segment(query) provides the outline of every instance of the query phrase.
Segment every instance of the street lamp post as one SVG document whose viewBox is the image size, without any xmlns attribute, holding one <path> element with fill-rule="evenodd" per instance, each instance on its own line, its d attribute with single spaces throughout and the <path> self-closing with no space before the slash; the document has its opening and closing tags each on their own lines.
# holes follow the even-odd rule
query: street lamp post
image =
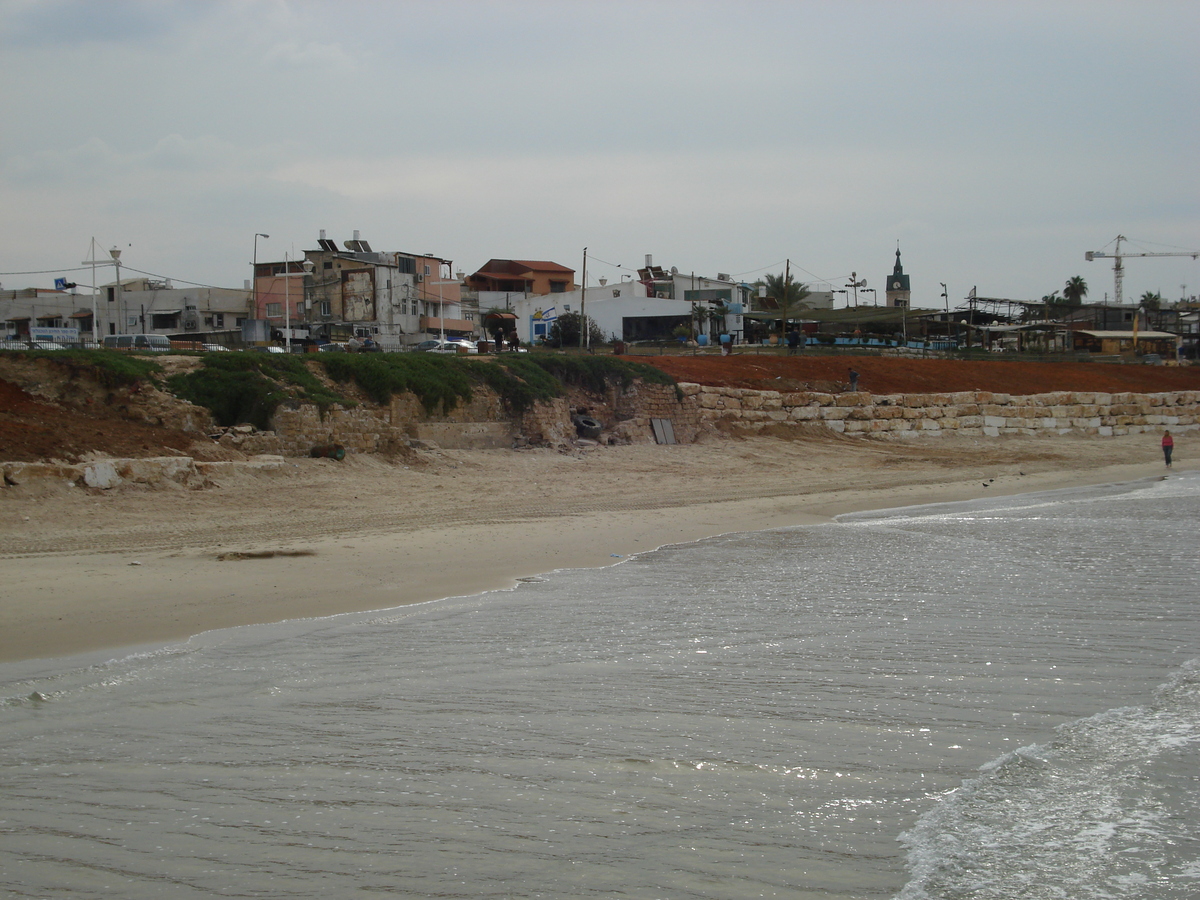
<svg viewBox="0 0 1200 900">
<path fill-rule="evenodd" d="M 854 292 L 853 296 L 854 298 L 853 303 L 856 308 L 858 305 L 857 293 L 859 288 L 865 288 L 867 283 L 866 279 L 857 280 L 857 272 L 851 272 L 851 282 L 847 283 L 844 287 L 852 288 Z"/>
<path fill-rule="evenodd" d="M 946 283 L 939 283 L 943 290 L 941 296 L 945 303 L 945 308 L 946 312 L 949 312 L 948 297 L 948 291 Z"/>
<path fill-rule="evenodd" d="M 257 279 L 257 241 L 259 237 L 269 240 L 269 235 L 264 233 L 256 233 L 254 236 L 254 247 L 252 267 L 252 295 L 254 308 L 252 317 L 257 318 L 259 311 L 258 302 Z"/>
<path fill-rule="evenodd" d="M 120 268 L 120 260 L 121 250 L 114 246 L 109 252 L 114 262 L 116 274 L 115 292 L 117 313 L 120 318 L 121 322 L 119 333 L 124 334 L 126 327 L 126 316 L 123 310 L 123 295 L 121 283 Z"/>
</svg>

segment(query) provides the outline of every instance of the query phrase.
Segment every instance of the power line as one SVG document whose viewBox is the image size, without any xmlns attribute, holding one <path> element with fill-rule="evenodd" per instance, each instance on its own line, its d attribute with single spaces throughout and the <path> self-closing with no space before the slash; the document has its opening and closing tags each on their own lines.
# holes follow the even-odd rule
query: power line
<svg viewBox="0 0 1200 900">
<path fill-rule="evenodd" d="M 68 272 L 83 271 L 89 270 L 91 265 L 79 267 L 65 268 L 50 270 L 27 271 L 7 272 L 0 272 L 0 276 L 30 275 L 51 274 L 56 274 Z M 107 262 L 97 264 L 111 264 Z"/>
<path fill-rule="evenodd" d="M 168 281 L 181 283 L 186 285 L 202 287 L 220 290 L 241 291 L 245 288 L 232 288 L 190 281 L 183 279 L 140 270 L 127 266 L 122 266 L 125 270 Z"/>
<path fill-rule="evenodd" d="M 187 285 L 222 290 L 238 291 L 244 288 L 230 288 L 173 277 L 136 269 L 132 267 L 123 265 L 122 269 L 165 281 L 176 282 Z M 0 277 L 32 275 L 58 274 L 91 270 L 92 265 L 76 267 L 67 267 L 50 270 L 39 270 L 0 272 Z M 96 265 L 111 265 L 110 261 L 98 261 Z"/>
</svg>

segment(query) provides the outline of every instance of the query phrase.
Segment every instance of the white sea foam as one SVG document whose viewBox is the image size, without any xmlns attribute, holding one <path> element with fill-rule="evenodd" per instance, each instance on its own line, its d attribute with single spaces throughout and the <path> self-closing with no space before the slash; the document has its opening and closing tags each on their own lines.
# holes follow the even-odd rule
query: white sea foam
<svg viewBox="0 0 1200 900">
<path fill-rule="evenodd" d="M 1116 709 L 1060 726 L 1054 742 L 1019 749 L 985 765 L 980 776 L 947 795 L 900 839 L 909 849 L 909 864 L 914 877 L 898 895 L 898 900 L 922 900 L 969 895 L 980 900 L 1006 900 L 1013 897 L 1115 897 L 1191 898 L 1200 893 L 1198 860 L 1183 849 L 1200 847 L 1200 797 L 1194 789 L 1200 778 L 1200 660 L 1192 660 L 1157 692 L 1153 705 Z"/>
</svg>

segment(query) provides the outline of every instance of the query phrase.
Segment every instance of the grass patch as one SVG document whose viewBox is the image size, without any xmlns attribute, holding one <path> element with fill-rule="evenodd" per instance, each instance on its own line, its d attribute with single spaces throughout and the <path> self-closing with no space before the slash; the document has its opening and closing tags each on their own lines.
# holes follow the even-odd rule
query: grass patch
<svg viewBox="0 0 1200 900">
<path fill-rule="evenodd" d="M 561 381 L 598 393 L 603 392 L 610 383 L 619 383 L 623 389 L 628 389 L 638 377 L 646 383 L 674 386 L 676 382 L 671 376 L 661 370 L 647 364 L 627 361 L 608 356 L 537 354 L 530 357 L 533 362 Z"/>
<path fill-rule="evenodd" d="M 340 383 L 352 382 L 362 389 L 373 402 L 383 405 L 388 403 L 395 394 L 409 392 L 417 396 L 427 414 L 448 413 L 460 403 L 471 400 L 473 381 L 471 370 L 456 358 L 424 353 L 392 354 L 332 354 L 320 361 L 331 378 Z"/>
<path fill-rule="evenodd" d="M 531 354 L 523 355 L 512 354 L 502 356 L 491 362 L 468 361 L 475 375 L 500 396 L 511 412 L 522 413 L 529 409 L 538 401 L 547 401 L 563 395 L 563 382 L 534 360 Z"/>
<path fill-rule="evenodd" d="M 166 385 L 176 396 L 209 409 L 218 425 L 229 426 L 248 423 L 264 430 L 270 428 L 270 420 L 277 408 L 284 403 L 310 401 L 323 410 L 335 403 L 350 406 L 353 402 L 327 389 L 299 358 L 269 354 L 238 354 L 211 354 L 204 359 L 204 366 L 194 372 L 170 376 Z"/>
<path fill-rule="evenodd" d="M 19 353 L 26 359 L 47 359 L 70 370 L 73 375 L 86 375 L 106 387 L 113 388 L 132 385 L 142 382 L 157 383 L 157 377 L 162 371 L 161 367 L 150 358 L 104 350 L 71 349 L 67 350 L 48 350 L 4 351 L 8 353 Z"/>
</svg>

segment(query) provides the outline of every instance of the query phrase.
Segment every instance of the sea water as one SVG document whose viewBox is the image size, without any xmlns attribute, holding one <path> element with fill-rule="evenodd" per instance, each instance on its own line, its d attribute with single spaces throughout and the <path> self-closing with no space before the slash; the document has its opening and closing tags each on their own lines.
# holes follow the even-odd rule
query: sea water
<svg viewBox="0 0 1200 900">
<path fill-rule="evenodd" d="M 0 666 L 0 893 L 37 898 L 335 897 L 930 898 L 1177 898 L 1200 896 L 1200 568 L 1196 557 L 1200 478 L 1182 473 L 1163 480 L 848 516 L 832 524 L 727 536 L 653 551 L 600 570 L 555 572 L 508 590 L 379 613 L 213 632 L 173 646 L 111 659 L 41 661 Z"/>
</svg>

